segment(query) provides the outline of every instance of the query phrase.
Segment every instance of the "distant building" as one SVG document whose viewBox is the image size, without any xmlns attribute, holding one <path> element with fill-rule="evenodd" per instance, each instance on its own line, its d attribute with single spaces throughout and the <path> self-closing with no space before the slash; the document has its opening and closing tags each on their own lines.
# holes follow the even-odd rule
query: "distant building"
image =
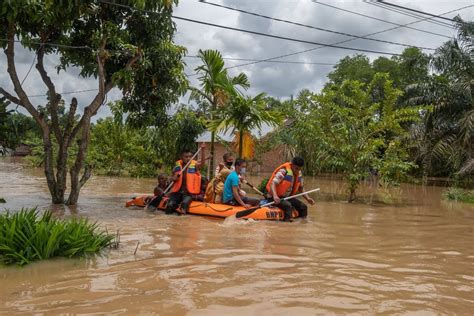
<svg viewBox="0 0 474 316">
<path fill-rule="evenodd" d="M 12 156 L 23 157 L 31 154 L 31 146 L 27 144 L 23 143 L 20 143 L 14 150 L 12 154 Z"/>
<path fill-rule="evenodd" d="M 284 144 L 274 147 L 253 160 L 249 161 L 247 170 L 252 173 L 269 173 L 273 172 L 275 168 L 286 161 L 290 157 L 285 157 L 286 152 Z M 214 164 L 215 168 L 222 159 L 223 154 L 227 152 L 233 152 L 236 157 L 237 155 L 236 151 L 234 148 L 234 135 L 229 132 L 227 133 L 217 133 L 215 141 Z M 206 143 L 207 147 L 206 150 L 208 156 L 210 151 L 211 136 L 211 132 L 205 132 L 198 137 L 197 144 Z M 256 139 L 256 143 L 267 140 L 275 130 L 268 129 L 263 133 L 262 133 L 257 136 L 253 133 Z M 293 122 L 288 120 L 278 128 L 284 128 L 290 126 Z"/>
</svg>

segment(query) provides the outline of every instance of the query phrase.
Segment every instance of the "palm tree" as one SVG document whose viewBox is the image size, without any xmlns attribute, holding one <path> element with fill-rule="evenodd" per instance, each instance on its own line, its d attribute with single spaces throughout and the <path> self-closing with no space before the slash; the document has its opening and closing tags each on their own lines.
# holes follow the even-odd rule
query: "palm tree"
<svg viewBox="0 0 474 316">
<path fill-rule="evenodd" d="M 474 35 L 474 22 L 464 22 L 461 18 L 456 17 L 458 33 L 456 38 L 446 42 L 438 48 L 432 57 L 431 64 L 434 74 L 428 81 L 414 86 L 418 93 L 417 97 L 411 99 L 412 103 L 433 104 L 433 111 L 425 115 L 425 119 L 422 126 L 415 126 L 414 133 L 418 142 L 418 154 L 421 161 L 429 171 L 441 170 L 445 173 L 448 165 L 450 168 L 449 172 L 456 177 L 468 175 L 474 171 L 474 158 L 473 154 L 474 134 L 474 76 L 473 44 L 472 39 Z"/>
<path fill-rule="evenodd" d="M 282 122 L 284 117 L 283 113 L 269 109 L 268 108 L 266 102 L 266 93 L 261 93 L 254 97 L 244 96 L 237 94 L 233 95 L 228 106 L 221 108 L 220 115 L 221 119 L 213 122 L 210 126 L 211 130 L 218 131 L 222 130 L 226 131 L 232 128 L 232 133 L 238 133 L 239 137 L 239 156 L 242 157 L 244 141 L 244 135 L 248 135 L 253 129 L 261 129 L 264 123 L 275 126 Z"/>
<path fill-rule="evenodd" d="M 194 70 L 199 74 L 200 88 L 191 87 L 191 99 L 195 100 L 204 110 L 207 117 L 210 122 L 219 119 L 218 109 L 228 104 L 231 95 L 237 95 L 241 94 L 239 87 L 246 89 L 250 86 L 247 76 L 242 73 L 234 77 L 229 76 L 220 52 L 216 50 L 199 50 L 198 54 L 203 64 Z M 215 130 L 211 130 L 211 144 L 210 153 L 212 157 L 209 168 L 213 173 L 214 167 L 214 154 Z"/>
</svg>

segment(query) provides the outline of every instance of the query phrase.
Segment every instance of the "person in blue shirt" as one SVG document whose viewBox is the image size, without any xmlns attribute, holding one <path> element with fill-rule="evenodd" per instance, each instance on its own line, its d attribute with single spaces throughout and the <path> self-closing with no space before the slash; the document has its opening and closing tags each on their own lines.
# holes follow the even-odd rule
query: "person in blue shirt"
<svg viewBox="0 0 474 316">
<path fill-rule="evenodd" d="M 245 174 L 247 162 L 243 159 L 239 158 L 235 162 L 235 170 L 227 176 L 224 186 L 223 199 L 222 199 L 225 204 L 234 205 L 239 205 L 248 208 L 259 205 L 259 199 L 245 197 L 240 194 L 240 183 L 239 176 Z"/>
</svg>

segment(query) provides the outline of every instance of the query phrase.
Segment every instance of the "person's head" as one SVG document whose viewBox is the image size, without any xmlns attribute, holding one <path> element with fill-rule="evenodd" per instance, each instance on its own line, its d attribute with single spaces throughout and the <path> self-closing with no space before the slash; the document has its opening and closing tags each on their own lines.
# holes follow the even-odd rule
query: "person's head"
<svg viewBox="0 0 474 316">
<path fill-rule="evenodd" d="M 293 158 L 291 164 L 291 168 L 294 174 L 297 175 L 302 168 L 303 168 L 304 164 L 304 159 L 301 157 L 297 156 Z"/>
<path fill-rule="evenodd" d="M 228 152 L 224 154 L 223 157 L 224 164 L 229 168 L 233 165 L 234 161 L 234 158 L 232 153 Z"/>
<path fill-rule="evenodd" d="M 237 158 L 235 162 L 235 169 L 238 174 L 245 174 L 246 172 L 246 168 L 247 164 L 246 160 L 241 158 Z"/>
<path fill-rule="evenodd" d="M 167 175 L 163 173 L 159 174 L 157 179 L 159 184 L 166 184 L 167 180 Z"/>
<path fill-rule="evenodd" d="M 193 155 L 190 149 L 185 149 L 181 151 L 181 156 L 180 154 L 181 159 L 183 162 L 183 164 L 187 164 L 191 159 Z"/>
</svg>

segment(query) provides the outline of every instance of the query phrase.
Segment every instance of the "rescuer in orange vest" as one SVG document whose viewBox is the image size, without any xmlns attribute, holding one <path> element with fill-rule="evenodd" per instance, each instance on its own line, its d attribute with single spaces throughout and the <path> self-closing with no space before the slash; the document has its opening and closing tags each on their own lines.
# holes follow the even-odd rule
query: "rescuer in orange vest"
<svg viewBox="0 0 474 316">
<path fill-rule="evenodd" d="M 298 217 L 306 218 L 307 214 L 307 205 L 295 198 L 288 200 L 282 200 L 282 198 L 297 194 L 303 192 L 303 181 L 301 171 L 301 169 L 304 165 L 304 160 L 300 157 L 294 157 L 292 161 L 283 164 L 276 168 L 269 180 L 267 184 L 266 189 L 269 195 L 269 198 L 274 200 L 278 207 L 284 211 L 284 221 L 292 221 L 292 215 L 293 209 L 297 210 L 299 215 Z M 316 202 L 306 194 L 304 197 L 309 204 L 313 205 Z"/>
<path fill-rule="evenodd" d="M 199 162 L 192 160 L 189 165 L 188 168 L 183 171 L 184 166 L 190 161 L 193 156 L 192 152 L 186 149 L 181 152 L 181 159 L 177 161 L 173 170 L 172 181 L 174 182 L 165 212 L 168 214 L 174 213 L 181 203 L 181 209 L 184 214 L 188 212 L 190 204 L 192 200 L 192 195 L 199 195 L 201 192 L 201 175 L 199 171 L 201 167 L 205 164 L 205 144 L 201 144 L 201 161 Z"/>
</svg>

